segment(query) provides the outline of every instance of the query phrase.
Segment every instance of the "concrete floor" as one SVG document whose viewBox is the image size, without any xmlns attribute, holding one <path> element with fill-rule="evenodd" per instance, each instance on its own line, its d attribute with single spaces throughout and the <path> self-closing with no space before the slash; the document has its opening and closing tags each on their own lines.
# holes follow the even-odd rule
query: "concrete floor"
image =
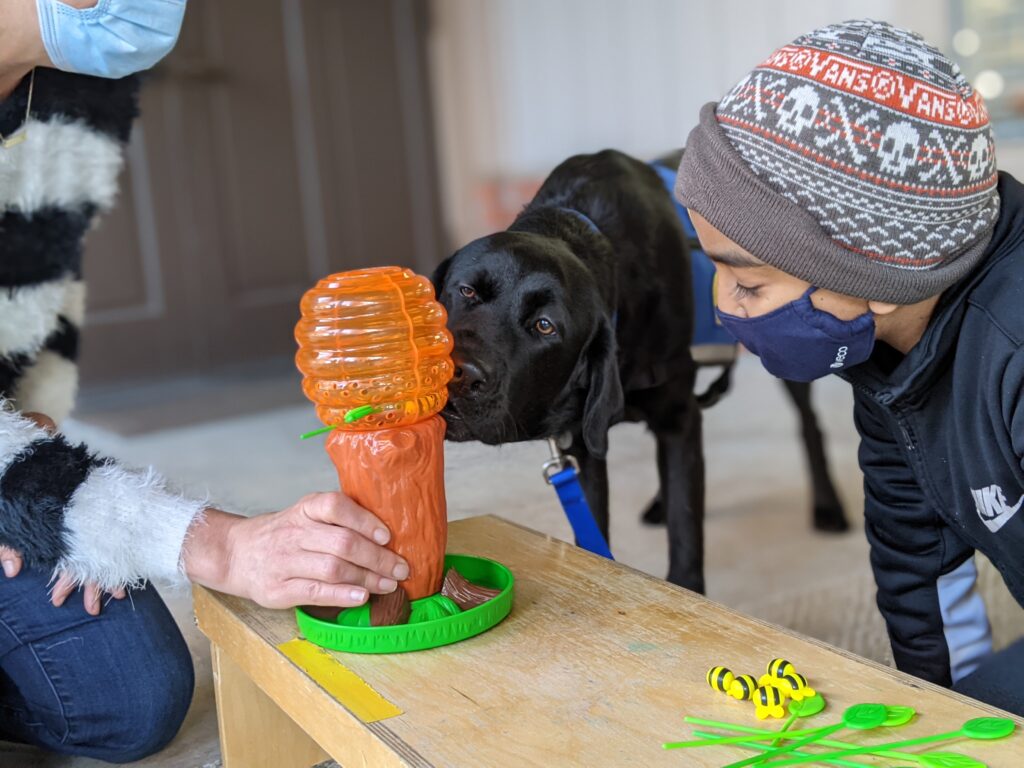
<svg viewBox="0 0 1024 768">
<path fill-rule="evenodd" d="M 815 386 L 814 398 L 828 441 L 834 476 L 855 528 L 841 537 L 816 534 L 810 530 L 810 499 L 794 413 L 781 386 L 764 373 L 754 358 L 741 359 L 732 394 L 705 415 L 705 451 L 708 478 L 706 546 L 709 597 L 726 604 L 884 662 L 890 658 L 884 628 L 873 606 L 874 592 L 860 520 L 861 478 L 856 463 L 856 437 L 851 422 L 852 399 L 847 384 L 830 378 Z M 273 409 L 203 421 L 179 409 L 175 419 L 166 408 L 147 409 L 137 396 L 122 407 L 111 392 L 91 400 L 68 432 L 99 450 L 138 465 L 151 464 L 193 494 L 207 495 L 222 508 L 252 514 L 285 507 L 306 492 L 336 488 L 335 476 L 317 441 L 299 442 L 297 435 L 317 425 L 310 405 L 303 404 L 288 376 L 278 386 L 255 383 L 252 396 L 218 400 L 221 410 L 200 409 L 203 418 L 228 412 L 241 401 L 258 410 L 269 402 Z M 447 446 L 447 490 L 452 520 L 490 512 L 556 537 L 568 539 L 570 532 L 554 496 L 538 474 L 547 452 L 544 444 L 532 443 L 493 448 L 470 443 Z M 613 430 L 609 465 L 612 497 L 612 546 L 619 561 L 661 577 L 668 570 L 664 529 L 642 527 L 637 516 L 657 489 L 653 439 L 639 425 L 620 425 Z M 214 764 L 219 757 L 208 648 L 191 620 L 188 594 L 169 595 L 169 600 L 195 655 L 198 685 L 193 707 L 181 734 L 163 754 L 137 764 L 153 768 L 196 768 Z M 998 603 L 996 634 L 1002 642 L 1024 631 L 1024 615 L 987 568 L 983 575 L 990 602 Z M 0 745 L 0 765 L 51 768 L 99 766 L 95 761 L 52 757 Z M 160 424 L 159 431 L 146 431 L 146 423 Z"/>
</svg>

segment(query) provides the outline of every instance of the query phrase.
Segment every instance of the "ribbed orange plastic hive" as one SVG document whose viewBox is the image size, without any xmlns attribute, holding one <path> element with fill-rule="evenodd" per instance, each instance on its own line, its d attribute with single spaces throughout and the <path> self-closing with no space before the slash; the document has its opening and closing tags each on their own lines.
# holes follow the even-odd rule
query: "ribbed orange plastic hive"
<svg viewBox="0 0 1024 768">
<path fill-rule="evenodd" d="M 400 267 L 382 267 L 338 273 L 324 278 L 301 299 L 301 318 L 294 332 L 299 348 L 295 363 L 304 375 L 303 392 L 317 405 L 317 415 L 324 424 L 347 430 L 366 431 L 412 424 L 439 412 L 447 401 L 447 384 L 454 370 L 451 359 L 452 339 L 445 327 L 446 311 L 435 299 L 432 285 L 426 278 Z M 343 418 L 352 409 L 366 405 L 374 406 L 375 412 L 348 425 Z"/>
</svg>

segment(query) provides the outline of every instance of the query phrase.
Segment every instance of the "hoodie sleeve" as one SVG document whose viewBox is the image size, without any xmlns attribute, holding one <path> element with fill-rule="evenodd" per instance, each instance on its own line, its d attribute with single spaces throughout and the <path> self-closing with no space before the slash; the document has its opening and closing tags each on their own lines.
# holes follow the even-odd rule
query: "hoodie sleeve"
<svg viewBox="0 0 1024 768">
<path fill-rule="evenodd" d="M 174 583 L 185 581 L 180 561 L 183 542 L 193 522 L 202 515 L 204 503 L 182 497 L 167 490 L 162 479 L 149 470 L 133 470 L 94 455 L 83 445 L 72 445 L 59 434 L 51 435 L 32 421 L 3 406 L 0 410 L 0 543 L 19 551 L 28 567 L 67 573 L 79 582 L 93 581 L 108 591 L 118 587 L 136 585 L 148 579 Z"/>
<path fill-rule="evenodd" d="M 1011 443 L 1019 465 L 1024 471 L 1024 401 L 1024 346 L 1020 346 L 1011 356 L 1002 377 L 1000 388 L 1001 412 L 1009 434 Z"/>
<path fill-rule="evenodd" d="M 971 672 L 991 650 L 991 636 L 984 605 L 976 589 L 976 571 L 972 548 L 963 542 L 928 503 L 903 453 L 915 450 L 911 445 L 901 446 L 894 435 L 901 433 L 897 422 L 864 394 L 858 392 L 855 396 L 855 422 L 861 438 L 859 460 L 864 476 L 865 510 L 865 530 L 871 549 L 871 563 L 877 586 L 877 604 L 886 622 L 896 665 L 900 670 L 947 687 Z"/>
</svg>

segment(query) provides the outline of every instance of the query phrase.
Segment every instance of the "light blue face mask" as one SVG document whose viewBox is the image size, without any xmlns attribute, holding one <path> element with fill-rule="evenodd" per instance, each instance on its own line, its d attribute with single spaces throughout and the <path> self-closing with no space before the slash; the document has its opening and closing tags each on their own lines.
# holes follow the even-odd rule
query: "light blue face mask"
<svg viewBox="0 0 1024 768">
<path fill-rule="evenodd" d="M 61 70 L 102 77 L 119 78 L 152 67 L 174 47 L 182 24 L 186 0 L 99 0 L 93 8 L 77 9 L 57 0 L 36 0 L 43 43 L 54 65 Z"/>
</svg>

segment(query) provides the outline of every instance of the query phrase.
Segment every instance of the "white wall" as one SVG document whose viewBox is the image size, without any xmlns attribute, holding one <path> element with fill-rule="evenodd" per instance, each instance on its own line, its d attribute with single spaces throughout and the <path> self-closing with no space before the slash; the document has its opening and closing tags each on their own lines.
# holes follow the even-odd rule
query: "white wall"
<svg viewBox="0 0 1024 768">
<path fill-rule="evenodd" d="M 434 0 L 434 31 L 431 50 L 441 164 L 449 230 L 457 243 L 483 233 L 479 186 L 486 181 L 544 176 L 554 165 L 574 153 L 614 147 L 646 158 L 683 145 L 703 103 L 720 98 L 738 79 L 774 49 L 813 28 L 845 19 L 871 17 L 914 29 L 943 50 L 950 51 L 949 6 L 947 0 L 543 0 Z M 1024 166 L 1024 153 L 1007 146 L 1000 156 Z"/>
</svg>

